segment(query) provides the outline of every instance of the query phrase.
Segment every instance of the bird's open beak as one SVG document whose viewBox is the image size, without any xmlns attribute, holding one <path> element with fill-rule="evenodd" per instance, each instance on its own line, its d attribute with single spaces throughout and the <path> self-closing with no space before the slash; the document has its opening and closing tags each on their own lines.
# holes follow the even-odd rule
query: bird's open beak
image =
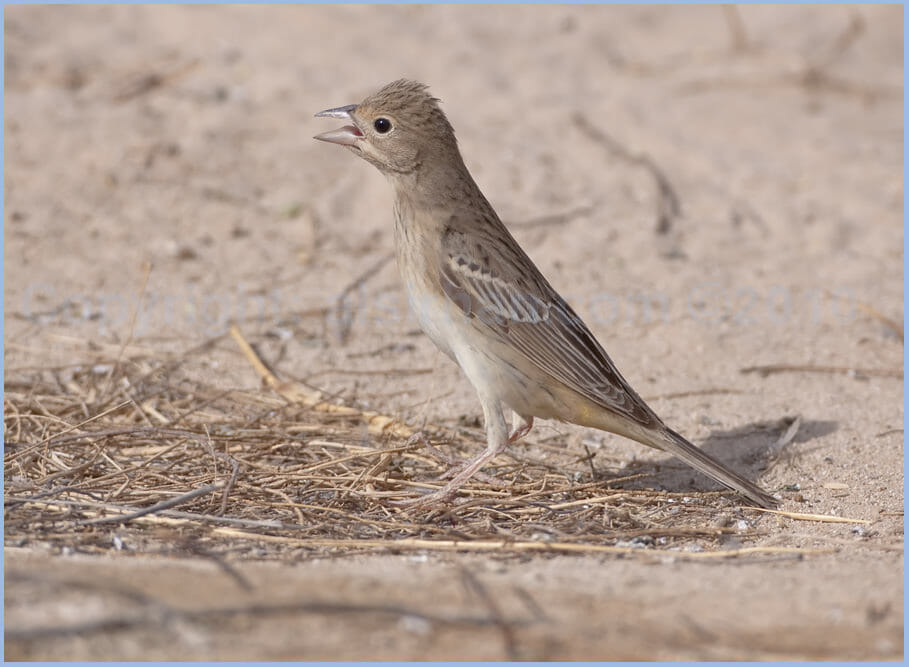
<svg viewBox="0 0 909 667">
<path fill-rule="evenodd" d="M 341 128 L 323 133 L 314 136 L 314 139 L 349 146 L 353 146 L 358 139 L 362 139 L 363 135 L 355 125 L 347 125 Z M 346 120 L 352 120 L 351 112 L 357 108 L 357 105 L 348 105 L 346 106 L 324 110 L 314 115 L 317 117 L 325 117 L 338 118 Z"/>
</svg>

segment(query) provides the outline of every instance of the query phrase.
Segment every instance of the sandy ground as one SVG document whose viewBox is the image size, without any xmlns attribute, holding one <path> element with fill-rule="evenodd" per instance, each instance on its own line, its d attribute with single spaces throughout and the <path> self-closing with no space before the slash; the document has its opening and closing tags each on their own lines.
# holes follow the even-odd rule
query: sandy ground
<svg viewBox="0 0 909 667">
<path fill-rule="evenodd" d="M 502 561 L 476 554 L 364 555 L 291 564 L 236 562 L 244 586 L 209 561 L 171 560 L 124 553 L 90 557 L 11 546 L 5 550 L 7 658 L 778 658 L 836 657 L 898 659 L 903 655 L 903 36 L 902 7 L 744 7 L 735 21 L 719 7 L 14 7 L 5 8 L 5 365 L 8 370 L 92 362 L 128 344 L 126 354 L 165 354 L 191 348 L 237 322 L 278 372 L 417 425 L 475 421 L 480 410 L 470 385 L 415 327 L 390 255 L 391 191 L 376 170 L 346 152 L 310 139 L 336 122 L 311 117 L 321 109 L 355 102 L 384 83 L 403 76 L 425 81 L 442 100 L 476 181 L 541 269 L 586 319 L 627 378 L 670 425 L 783 497 L 785 510 L 866 520 L 852 525 L 760 518 L 756 545 L 825 549 L 806 558 L 751 561 L 626 560 L 600 556 L 531 557 Z M 597 453 L 596 463 L 619 470 L 629 461 L 660 462 L 666 458 L 615 436 L 542 423 L 525 446 L 546 440 Z M 226 387 L 259 388 L 258 378 L 228 338 L 180 373 Z M 119 609 L 127 613 L 158 611 L 149 623 L 42 636 L 41 629 Z M 674 490 L 716 488 L 668 459 L 652 484 Z M 656 169 L 678 197 L 681 213 L 660 219 Z M 795 415 L 801 426 L 782 452 L 767 453 Z M 129 323 L 149 263 L 151 268 L 138 319 Z M 767 375 L 742 369 L 771 364 L 790 367 Z M 484 598 L 464 585 L 465 576 L 480 580 Z M 371 608 L 378 598 L 408 613 Z M 493 609 L 500 624 L 479 623 Z"/>
</svg>

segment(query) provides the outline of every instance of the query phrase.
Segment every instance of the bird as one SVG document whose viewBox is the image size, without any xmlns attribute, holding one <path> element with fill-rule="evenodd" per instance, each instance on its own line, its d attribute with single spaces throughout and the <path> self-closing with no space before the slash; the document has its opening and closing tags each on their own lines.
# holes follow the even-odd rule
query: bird
<svg viewBox="0 0 909 667">
<path fill-rule="evenodd" d="M 399 78 L 359 102 L 318 112 L 315 117 L 342 119 L 347 125 L 316 135 L 314 139 L 343 146 L 378 169 L 392 185 L 395 255 L 411 308 L 425 334 L 459 366 L 476 391 L 485 419 L 486 449 L 461 465 L 442 488 L 404 503 L 430 508 L 452 506 L 460 488 L 492 459 L 530 431 L 535 419 L 555 419 L 620 435 L 670 454 L 764 508 L 777 507 L 778 499 L 702 451 L 664 423 L 627 382 L 583 320 L 555 290 L 505 226 L 465 166 L 451 123 L 425 83 Z M 511 430 L 505 413 L 511 412 Z"/>
</svg>

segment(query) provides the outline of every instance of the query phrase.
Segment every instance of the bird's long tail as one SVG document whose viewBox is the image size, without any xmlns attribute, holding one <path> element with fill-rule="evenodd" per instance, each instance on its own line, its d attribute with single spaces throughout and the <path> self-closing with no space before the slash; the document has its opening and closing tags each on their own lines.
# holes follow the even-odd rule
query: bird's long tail
<svg viewBox="0 0 909 667">
<path fill-rule="evenodd" d="M 778 506 L 778 500 L 753 483 L 745 479 L 722 464 L 692 444 L 681 435 L 670 429 L 665 427 L 659 431 L 647 433 L 653 437 L 648 438 L 649 442 L 644 443 L 663 450 L 677 457 L 689 465 L 728 487 L 740 493 L 751 501 L 764 508 L 773 508 Z"/>
</svg>

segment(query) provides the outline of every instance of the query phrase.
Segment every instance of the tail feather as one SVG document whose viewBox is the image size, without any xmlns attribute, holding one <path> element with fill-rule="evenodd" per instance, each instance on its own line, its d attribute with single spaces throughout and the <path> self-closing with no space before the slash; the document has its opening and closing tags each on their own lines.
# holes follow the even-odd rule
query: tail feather
<svg viewBox="0 0 909 667">
<path fill-rule="evenodd" d="M 659 433 L 660 439 L 655 438 L 650 442 L 645 443 L 663 450 L 677 457 L 689 465 L 724 485 L 740 493 L 751 501 L 764 508 L 774 508 L 778 506 L 778 500 L 752 482 L 748 481 L 719 462 L 692 444 L 681 435 L 667 428 Z"/>
</svg>

